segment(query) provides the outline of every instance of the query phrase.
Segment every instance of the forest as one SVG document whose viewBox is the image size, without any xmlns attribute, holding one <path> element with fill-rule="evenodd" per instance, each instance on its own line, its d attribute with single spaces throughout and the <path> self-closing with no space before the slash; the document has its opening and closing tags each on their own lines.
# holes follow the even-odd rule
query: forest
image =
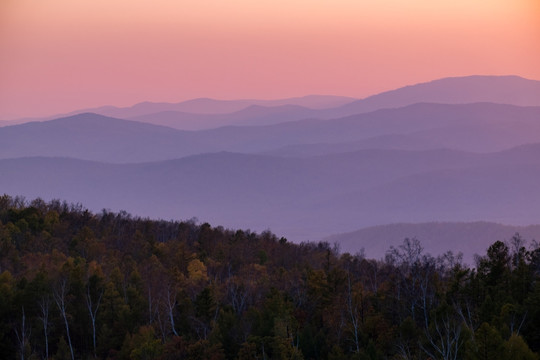
<svg viewBox="0 0 540 360">
<path fill-rule="evenodd" d="M 402 245 L 389 248 L 384 259 L 368 259 L 362 254 L 341 253 L 338 246 L 324 242 L 295 244 L 268 231 L 233 230 L 195 221 L 165 221 L 134 217 L 125 212 L 90 212 L 80 205 L 55 200 L 48 202 L 4 195 L 0 197 L 0 358 L 5 359 L 261 359 L 496 359 L 539 359 L 540 345 L 540 244 L 517 234 L 511 239 L 493 239 L 493 244 L 470 265 L 462 263 L 460 254 L 426 254 L 417 239 L 404 239 Z"/>
</svg>

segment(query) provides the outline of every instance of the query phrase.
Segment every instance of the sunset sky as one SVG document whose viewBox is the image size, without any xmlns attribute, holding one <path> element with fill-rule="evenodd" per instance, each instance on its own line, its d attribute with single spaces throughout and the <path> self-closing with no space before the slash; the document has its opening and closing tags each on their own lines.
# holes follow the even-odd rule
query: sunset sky
<svg viewBox="0 0 540 360">
<path fill-rule="evenodd" d="M 198 97 L 225 99 L 250 98 L 279 98 L 312 94 L 346 95 L 359 98 L 405 85 L 446 77 L 477 74 L 516 75 L 540 80 L 540 0 L 286 0 L 0 0 L 0 119 L 49 115 L 87 107 L 106 105 L 128 106 L 141 101 L 176 102 Z"/>
</svg>

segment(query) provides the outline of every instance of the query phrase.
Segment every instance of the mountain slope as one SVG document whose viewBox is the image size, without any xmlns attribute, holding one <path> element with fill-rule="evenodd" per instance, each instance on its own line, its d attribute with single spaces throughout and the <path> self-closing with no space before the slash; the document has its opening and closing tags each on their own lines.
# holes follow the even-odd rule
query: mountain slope
<svg viewBox="0 0 540 360">
<path fill-rule="evenodd" d="M 440 147 L 449 147 L 468 150 L 472 148 L 477 151 L 495 151 L 527 143 L 540 141 L 540 107 L 521 107 L 509 105 L 482 103 L 455 105 L 451 104 L 426 104 L 422 103 L 396 109 L 387 109 L 330 120 L 303 120 L 262 127 L 228 127 L 198 132 L 199 134 L 215 143 L 231 140 L 229 147 L 222 150 L 255 152 L 270 150 L 285 146 L 319 143 L 346 143 L 386 135 L 417 135 L 425 141 L 429 141 L 429 136 L 421 132 L 440 131 L 447 137 L 439 136 L 434 142 L 441 141 Z M 464 140 L 461 139 L 463 132 L 468 133 L 473 128 L 476 132 Z"/>
<path fill-rule="evenodd" d="M 294 106 L 306 108 L 313 110 L 338 107 L 358 99 L 344 96 L 320 95 L 306 95 L 308 96 L 271 100 L 250 99 L 228 100 L 222 100 L 206 98 L 200 98 L 174 103 L 145 101 L 128 107 L 105 106 L 82 109 L 61 114 L 32 118 L 25 118 L 0 121 L 0 127 L 9 125 L 18 124 L 34 121 L 44 121 L 62 117 L 67 117 L 83 113 L 96 113 L 104 116 L 127 119 L 142 117 L 153 114 L 166 113 L 181 113 L 189 120 L 193 118 L 197 118 L 197 115 L 224 115 L 234 113 L 253 106 L 270 107 Z M 231 124 L 221 124 L 222 126 Z"/>
<path fill-rule="evenodd" d="M 330 119 L 353 115 L 388 108 L 398 108 L 418 103 L 464 104 L 469 103 L 486 102 L 524 106 L 540 106 L 540 81 L 527 79 L 516 76 L 487 76 L 475 75 L 471 76 L 444 78 L 403 87 L 393 90 L 387 91 L 359 100 L 345 97 L 329 96 L 310 96 L 279 100 L 247 100 L 227 101 L 208 99 L 196 99 L 176 104 L 156 103 L 141 103 L 129 108 L 120 109 L 108 107 L 109 108 L 87 110 L 105 115 L 123 118 L 133 118 L 138 116 L 147 115 L 150 119 L 157 118 L 156 113 L 166 111 L 177 111 L 198 114 L 221 114 L 235 112 L 254 105 L 269 107 L 279 107 L 285 105 L 295 105 L 319 111 L 302 113 L 294 110 L 284 111 L 281 118 L 275 116 L 271 118 L 271 123 L 308 118 Z M 228 116 L 220 122 L 218 126 L 239 124 L 234 117 Z M 200 129 L 209 127 L 198 127 L 192 120 L 190 127 L 173 126 L 184 129 Z M 251 121 L 244 120 L 250 125 L 256 125 L 262 122 L 256 118 Z"/>
<path fill-rule="evenodd" d="M 405 238 L 415 238 L 419 240 L 426 251 L 434 255 L 451 249 L 454 253 L 463 252 L 465 261 L 470 265 L 474 265 L 473 254 L 484 254 L 486 250 L 495 240 L 508 241 L 518 232 L 526 240 L 540 239 L 540 225 L 526 226 L 515 226 L 486 222 L 457 222 L 453 223 L 437 222 L 430 223 L 406 224 L 406 223 L 382 225 L 364 228 L 353 232 L 333 235 L 325 238 L 324 241 L 339 244 L 342 251 L 357 251 L 361 248 L 366 249 L 366 257 L 383 258 L 390 246 L 399 247 Z"/>
<path fill-rule="evenodd" d="M 446 150 L 417 151 L 371 150 L 306 158 L 288 158 L 228 153 L 205 154 L 161 162 L 117 165 L 58 158 L 25 158 L 0 161 L 0 190 L 11 195 L 23 195 L 29 197 L 59 198 L 82 203 L 96 212 L 103 208 L 124 209 L 134 214 L 168 219 L 197 217 L 202 220 L 230 227 L 241 227 L 261 231 L 268 228 L 295 241 L 319 239 L 324 236 L 357 228 L 394 222 L 461 221 L 483 220 L 519 224 L 536 223 L 540 207 L 540 145 L 517 150 L 483 155 Z"/>
<path fill-rule="evenodd" d="M 418 104 L 398 109 L 389 109 L 332 120 L 309 120 L 290 122 L 268 126 L 235 126 L 202 131 L 182 131 L 165 127 L 105 117 L 94 114 L 82 114 L 71 117 L 44 122 L 37 122 L 0 128 L 0 159 L 28 156 L 65 156 L 104 162 L 136 162 L 166 160 L 202 153 L 225 151 L 252 153 L 267 152 L 285 147 L 319 143 L 340 144 L 370 139 L 370 148 L 390 148 L 387 136 L 412 136 L 409 142 L 418 139 L 419 143 L 430 143 L 434 146 L 484 152 L 501 150 L 515 146 L 540 141 L 540 107 L 520 107 L 509 105 L 479 103 L 462 105 L 428 104 Z"/>
<path fill-rule="evenodd" d="M 358 100 L 349 97 L 313 95 L 295 98 L 272 100 L 219 100 L 204 98 L 194 99 L 178 103 L 166 103 L 144 102 L 123 108 L 108 106 L 80 110 L 61 115 L 44 117 L 39 119 L 18 119 L 8 122 L 0 122 L 0 126 L 39 120 L 48 120 L 60 117 L 65 117 L 85 112 L 92 112 L 107 116 L 128 119 L 132 119 L 170 126 L 181 129 L 190 130 L 206 129 L 210 126 L 224 126 L 238 124 L 238 120 L 231 114 L 253 106 L 259 106 L 269 108 L 275 107 L 292 106 L 289 110 L 282 111 L 281 115 L 268 117 L 264 123 L 277 123 L 290 120 L 299 120 L 305 118 L 331 119 L 388 108 L 396 108 L 423 102 L 457 104 L 487 102 L 525 106 L 540 106 L 540 81 L 526 79 L 516 76 L 475 76 L 445 78 L 423 83 L 407 86 L 373 95 L 364 99 Z M 247 125 L 256 125 L 262 123 L 261 118 L 245 119 Z M 304 114 L 295 110 L 294 107 L 303 107 L 313 111 Z M 227 115 L 220 121 L 210 121 L 215 117 L 207 115 Z"/>
<path fill-rule="evenodd" d="M 215 128 L 230 125 L 242 125 L 253 126 L 268 125 L 303 119 L 318 116 L 318 111 L 304 107 L 295 105 L 268 106 L 252 105 L 239 111 L 225 114 L 197 114 L 174 111 L 166 111 L 142 115 L 128 118 L 131 120 L 166 126 L 183 130 L 199 130 Z"/>
<path fill-rule="evenodd" d="M 540 81 L 526 79 L 516 76 L 484 76 L 476 75 L 472 76 L 445 78 L 423 83 L 407 86 L 378 94 L 347 104 L 333 110 L 333 116 L 342 116 L 368 112 L 380 109 L 401 107 L 421 102 L 460 104 L 480 102 L 487 102 L 525 106 L 540 106 Z"/>
<path fill-rule="evenodd" d="M 180 157 L 191 148 L 191 140 L 187 134 L 173 129 L 125 120 L 110 118 L 95 114 L 88 113 L 44 122 L 36 122 L 0 128 L 0 158 L 9 158 L 29 156 L 50 156 L 71 157 L 88 160 L 98 160 L 114 162 L 123 162 L 146 161 L 168 158 Z"/>
<path fill-rule="evenodd" d="M 136 104 L 130 107 L 124 108 L 107 107 L 105 108 L 89 109 L 86 111 L 95 112 L 109 116 L 130 118 L 164 111 L 176 111 L 195 114 L 225 114 L 240 111 L 251 106 L 276 107 L 287 105 L 293 105 L 313 109 L 321 109 L 338 107 L 356 100 L 353 98 L 341 96 L 319 95 L 308 95 L 308 96 L 271 100 L 248 99 L 230 100 L 221 100 L 206 98 L 201 98 L 189 100 L 177 103 L 161 103 L 145 102 Z"/>
<path fill-rule="evenodd" d="M 308 157 L 359 151 L 359 150 L 374 149 L 399 150 L 431 150 L 441 148 L 441 144 L 428 140 L 421 136 L 408 135 L 404 134 L 386 134 L 372 137 L 356 141 L 337 143 L 319 143 L 290 145 L 265 152 L 263 154 L 286 157 Z"/>
</svg>

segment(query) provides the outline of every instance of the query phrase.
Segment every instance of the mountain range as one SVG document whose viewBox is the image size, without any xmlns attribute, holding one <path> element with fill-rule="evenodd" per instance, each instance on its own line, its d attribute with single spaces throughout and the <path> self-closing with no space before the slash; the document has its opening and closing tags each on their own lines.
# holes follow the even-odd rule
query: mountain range
<svg viewBox="0 0 540 360">
<path fill-rule="evenodd" d="M 471 240 L 462 232 L 480 224 L 483 229 L 502 229 L 500 224 L 509 224 L 500 236 L 527 228 L 515 227 L 538 223 L 540 204 L 540 82 L 516 77 L 472 77 L 439 80 L 407 87 L 356 101 L 350 98 L 317 96 L 276 101 L 220 101 L 202 99 L 176 104 L 147 103 L 124 109 L 108 107 L 93 109 L 102 114 L 86 112 L 44 121 L 35 121 L 0 128 L 0 191 L 8 194 L 79 202 L 96 212 L 104 208 L 128 211 L 136 215 L 168 219 L 197 219 L 232 228 L 250 228 L 256 231 L 270 230 L 293 241 L 329 239 L 341 243 L 343 250 L 353 252 L 365 247 L 367 255 L 382 256 L 381 244 L 396 244 L 397 231 L 385 239 L 389 224 L 398 223 L 404 237 L 422 237 L 430 252 L 439 253 L 451 249 L 465 251 L 467 260 L 472 260 L 471 252 L 484 252 L 481 247 L 496 239 L 477 240 L 474 246 L 466 246 Z M 454 224 L 436 227 L 433 222 Z M 538 236 L 536 232 L 523 230 L 527 235 Z"/>
<path fill-rule="evenodd" d="M 457 104 L 485 102 L 523 106 L 540 106 L 540 81 L 526 79 L 516 76 L 476 76 L 445 78 L 395 89 L 361 99 L 339 96 L 312 95 L 294 98 L 274 100 L 257 100 L 253 99 L 235 100 L 221 100 L 202 98 L 175 103 L 142 102 L 129 107 L 106 106 L 79 110 L 63 114 L 31 119 L 27 118 L 8 121 L 0 121 L 0 125 L 12 125 L 25 122 L 49 120 L 84 113 L 94 113 L 110 117 L 143 121 L 158 125 L 163 125 L 183 130 L 199 130 L 231 125 L 266 125 L 308 118 L 331 119 L 388 108 L 396 108 L 423 102 L 447 104 Z"/>
<path fill-rule="evenodd" d="M 168 160 L 199 154 L 223 151 L 250 153 L 270 153 L 291 156 L 303 146 L 313 149 L 314 145 L 320 145 L 316 153 L 324 154 L 320 146 L 336 146 L 351 150 L 366 148 L 389 148 L 400 149 L 399 143 L 391 141 L 399 135 L 406 148 L 411 148 L 408 144 L 417 143 L 422 148 L 446 148 L 481 152 L 498 151 L 526 143 L 540 142 L 540 107 L 522 107 L 511 105 L 485 103 L 463 104 L 439 104 L 419 103 L 402 108 L 381 110 L 332 120 L 319 120 L 309 119 L 264 126 L 230 126 L 198 131 L 186 131 L 88 113 L 42 122 L 34 122 L 0 128 L 0 158 L 13 158 L 27 156 L 68 156 L 81 159 L 117 163 Z M 286 148 L 296 147 L 293 152 L 287 153 Z M 349 148 L 350 143 L 356 144 Z"/>
</svg>

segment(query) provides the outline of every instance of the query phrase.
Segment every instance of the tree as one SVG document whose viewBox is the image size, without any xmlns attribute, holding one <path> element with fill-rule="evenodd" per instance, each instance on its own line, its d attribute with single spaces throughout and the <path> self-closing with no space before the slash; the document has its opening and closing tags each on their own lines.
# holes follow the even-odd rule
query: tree
<svg viewBox="0 0 540 360">
<path fill-rule="evenodd" d="M 66 278 L 60 280 L 56 287 L 54 291 L 54 298 L 61 315 L 64 322 L 66 334 L 68 341 L 67 346 L 68 344 L 70 350 L 71 360 L 74 360 L 74 352 L 71 340 L 67 309 L 67 302 L 68 284 Z"/>
<path fill-rule="evenodd" d="M 501 241 L 497 241 L 488 248 L 486 257 L 480 259 L 478 263 L 478 273 L 485 278 L 485 282 L 488 288 L 492 290 L 499 289 L 507 284 L 510 259 L 509 249 L 505 243 Z"/>
<path fill-rule="evenodd" d="M 456 360 L 461 358 L 462 349 L 466 341 L 464 334 L 461 320 L 453 309 L 445 303 L 442 303 L 437 309 L 433 310 L 429 321 L 429 325 L 425 332 L 427 344 L 420 347 L 432 358 L 441 358 L 445 360 Z"/>
<path fill-rule="evenodd" d="M 523 360 L 538 360 L 539 356 L 532 351 L 525 342 L 522 337 L 516 334 L 512 334 L 508 340 L 504 344 L 504 359 Z"/>
<path fill-rule="evenodd" d="M 12 314 L 14 310 L 13 303 L 13 299 L 15 295 L 14 283 L 14 279 L 12 275 L 9 271 L 0 272 L 0 358 L 9 358 L 11 355 L 16 353 L 16 349 L 14 346 L 14 341 L 12 341 L 10 336 L 11 330 L 10 324 L 12 319 Z"/>
<path fill-rule="evenodd" d="M 45 359 L 49 359 L 49 341 L 48 337 L 49 333 L 49 323 L 50 303 L 50 299 L 48 295 L 42 297 L 39 301 L 39 307 L 40 313 L 38 317 L 42 324 L 44 336 L 45 350 Z"/>
<path fill-rule="evenodd" d="M 474 342 L 470 343 L 470 347 L 467 353 L 467 358 L 474 360 L 502 360 L 504 342 L 501 336 L 496 329 L 491 326 L 487 323 L 483 323 L 475 333 Z"/>
<path fill-rule="evenodd" d="M 96 325 L 97 313 L 99 309 L 104 291 L 103 287 L 101 285 L 101 279 L 94 273 L 89 279 L 86 288 L 85 300 L 89 315 L 91 320 L 92 328 L 92 340 L 94 357 L 97 357 L 96 344 Z"/>
<path fill-rule="evenodd" d="M 130 358 L 134 360 L 150 360 L 155 359 L 163 352 L 163 348 L 162 344 L 160 340 L 156 338 L 153 327 L 149 326 L 144 326 L 140 328 L 138 333 L 134 335 L 131 342 L 133 347 L 130 353 Z"/>
<path fill-rule="evenodd" d="M 25 312 L 24 307 L 22 307 L 21 323 L 19 328 L 15 328 L 15 332 L 19 345 L 19 350 L 18 348 L 19 355 L 21 360 L 24 360 L 29 354 L 30 350 L 29 339 L 31 332 L 31 327 L 28 325 Z"/>
</svg>

